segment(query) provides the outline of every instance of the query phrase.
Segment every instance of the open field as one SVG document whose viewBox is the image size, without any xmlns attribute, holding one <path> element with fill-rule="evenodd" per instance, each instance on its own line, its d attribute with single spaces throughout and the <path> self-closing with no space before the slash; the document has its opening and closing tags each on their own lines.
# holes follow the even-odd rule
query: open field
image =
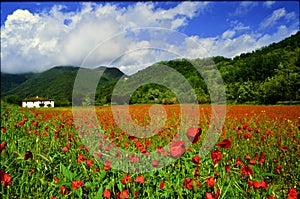
<svg viewBox="0 0 300 199">
<path fill-rule="evenodd" d="M 153 113 L 152 123 L 164 121 L 163 125 L 152 135 L 141 137 L 134 136 L 132 132 L 125 132 L 124 128 L 128 130 L 144 126 L 151 123 L 149 112 L 150 105 L 130 106 L 131 121 L 126 117 L 120 117 L 123 128 L 118 128 L 110 107 L 96 107 L 98 121 L 91 122 L 89 115 L 82 115 L 80 122 L 86 123 L 85 130 L 81 128 L 73 117 L 72 108 L 27 109 L 8 105 L 1 105 L 1 164 L 0 168 L 1 182 L 0 192 L 3 198 L 134 198 L 287 198 L 291 199 L 299 197 L 300 183 L 300 106 L 247 106 L 241 105 L 227 106 L 226 118 L 222 128 L 216 130 L 217 142 L 207 156 L 199 158 L 199 154 L 211 120 L 211 110 L 209 105 L 199 106 L 199 118 L 196 118 L 198 126 L 190 126 L 183 133 L 180 129 L 182 120 L 179 105 L 159 106 L 164 109 L 164 114 Z M 147 167 L 148 172 L 139 172 L 139 163 L 149 160 L 143 166 Z M 149 158 L 153 152 L 157 154 L 156 159 Z M 115 106 L 115 110 L 122 110 L 122 106 Z M 91 139 L 85 139 L 89 134 Z M 124 151 L 129 154 L 119 152 Z M 166 164 L 167 159 L 170 163 Z"/>
</svg>

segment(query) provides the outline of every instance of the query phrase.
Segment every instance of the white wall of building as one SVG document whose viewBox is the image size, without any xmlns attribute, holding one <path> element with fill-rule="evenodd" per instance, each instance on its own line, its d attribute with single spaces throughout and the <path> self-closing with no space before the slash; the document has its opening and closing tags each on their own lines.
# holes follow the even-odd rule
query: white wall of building
<svg viewBox="0 0 300 199">
<path fill-rule="evenodd" d="M 54 101 L 47 100 L 45 101 L 23 101 L 22 103 L 22 107 L 33 108 L 40 108 L 40 104 L 43 103 L 44 103 L 44 107 L 54 107 Z"/>
</svg>

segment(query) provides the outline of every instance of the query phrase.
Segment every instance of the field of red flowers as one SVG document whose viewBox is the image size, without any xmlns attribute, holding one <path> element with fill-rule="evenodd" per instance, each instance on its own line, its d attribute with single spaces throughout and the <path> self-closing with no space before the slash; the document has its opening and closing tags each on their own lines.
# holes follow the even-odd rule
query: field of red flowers
<svg viewBox="0 0 300 199">
<path fill-rule="evenodd" d="M 187 147 L 184 142 L 176 140 L 167 151 L 163 147 L 171 142 L 178 134 L 180 119 L 180 113 L 179 106 L 175 105 L 164 106 L 167 118 L 162 129 L 152 136 L 141 138 L 124 131 L 117 126 L 112 116 L 111 107 L 96 107 L 100 127 L 104 130 L 101 135 L 110 141 L 110 145 L 99 143 L 93 143 L 98 152 L 93 151 L 83 144 L 80 136 L 81 132 L 75 124 L 71 108 L 35 109 L 25 109 L 11 105 L 1 104 L 1 144 L 0 148 L 1 158 L 0 173 L 2 198 L 154 198 L 205 198 L 209 199 L 218 198 L 283 198 L 294 199 L 299 198 L 300 178 L 300 106 L 227 106 L 226 119 L 217 143 L 207 156 L 200 158 L 199 153 L 203 139 L 209 126 L 211 111 L 209 105 L 199 107 L 200 115 L 198 127 L 189 128 L 185 135 L 192 143 Z M 138 163 L 143 160 L 133 154 L 146 154 L 155 151 L 165 157 L 175 159 L 172 163 L 164 166 L 159 159 L 151 161 L 149 165 L 155 169 L 142 173 L 137 172 L 133 173 L 115 169 L 110 159 L 105 157 L 111 148 L 118 148 L 132 152 L 128 159 L 128 163 Z M 130 106 L 130 112 L 134 122 L 142 126 L 150 123 L 149 111 L 150 105 Z M 115 151 L 115 158 L 119 157 L 118 151 Z M 126 161 L 123 156 L 120 161 Z"/>
</svg>

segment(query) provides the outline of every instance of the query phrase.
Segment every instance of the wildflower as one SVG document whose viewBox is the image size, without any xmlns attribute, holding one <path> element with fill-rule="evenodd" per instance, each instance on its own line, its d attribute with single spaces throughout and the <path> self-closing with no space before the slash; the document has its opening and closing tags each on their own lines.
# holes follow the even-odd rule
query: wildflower
<svg viewBox="0 0 300 199">
<path fill-rule="evenodd" d="M 68 149 L 67 147 L 63 147 L 62 150 L 63 153 L 65 153 L 69 150 Z"/>
<path fill-rule="evenodd" d="M 288 191 L 288 199 L 297 199 L 298 193 L 294 188 L 289 188 Z"/>
<path fill-rule="evenodd" d="M 131 182 L 130 181 L 130 175 L 128 174 L 127 173 L 121 181 L 123 185 L 124 184 Z"/>
<path fill-rule="evenodd" d="M 215 183 L 214 179 L 211 177 L 207 177 L 206 179 L 206 183 L 209 187 L 213 188 L 211 187 L 214 187 Z"/>
<path fill-rule="evenodd" d="M 211 157 L 215 165 L 216 163 L 217 165 L 218 161 L 222 158 L 222 156 L 221 152 L 217 150 L 213 150 L 211 153 Z"/>
<path fill-rule="evenodd" d="M 75 180 L 72 182 L 72 186 L 73 190 L 77 190 L 79 186 L 83 187 L 84 185 L 83 181 L 79 180 Z"/>
<path fill-rule="evenodd" d="M 103 193 L 103 198 L 110 198 L 111 197 L 110 192 L 109 188 L 108 190 L 107 188 Z"/>
<path fill-rule="evenodd" d="M 230 173 L 230 165 L 225 165 L 225 171 L 228 173 Z"/>
<path fill-rule="evenodd" d="M 0 170 L 0 179 L 1 181 L 3 186 L 10 186 L 12 183 L 12 177 L 4 171 L 2 170 Z"/>
<path fill-rule="evenodd" d="M 93 163 L 93 160 L 86 160 L 86 163 L 88 167 L 92 167 Z"/>
<path fill-rule="evenodd" d="M 164 180 L 162 180 L 160 184 L 160 189 L 163 189 L 164 187 Z"/>
<path fill-rule="evenodd" d="M 223 141 L 216 144 L 216 146 L 219 146 L 221 148 L 230 148 L 232 143 L 232 140 L 229 138 L 224 140 Z"/>
<path fill-rule="evenodd" d="M 135 180 L 135 182 L 143 183 L 144 181 L 144 177 L 142 176 L 137 176 Z"/>
<path fill-rule="evenodd" d="M 199 155 L 195 155 L 192 159 L 192 162 L 196 164 L 200 164 L 200 159 Z"/>
<path fill-rule="evenodd" d="M 178 140 L 174 142 L 170 145 L 170 153 L 173 158 L 178 158 L 186 151 L 185 146 L 183 141 L 179 140 Z"/>
<path fill-rule="evenodd" d="M 189 128 L 187 134 L 188 139 L 194 144 L 198 142 L 200 140 L 200 136 L 202 132 L 201 128 Z"/>
<path fill-rule="evenodd" d="M 8 143 L 4 141 L 4 142 L 1 143 L 0 148 L 0 152 L 1 154 L 2 150 L 4 150 L 7 144 Z"/>
<path fill-rule="evenodd" d="M 24 160 L 26 160 L 30 158 L 32 161 L 33 157 L 33 156 L 31 152 L 30 151 L 26 151 L 24 158 Z"/>
<path fill-rule="evenodd" d="M 189 178 L 186 178 L 184 182 L 184 187 L 185 187 L 191 190 L 193 187 L 194 185 L 197 189 L 198 188 L 200 187 L 200 183 L 196 180 L 193 180 Z"/>
<path fill-rule="evenodd" d="M 125 199 L 129 198 L 129 195 L 128 190 L 124 190 L 121 192 L 117 192 L 116 197 L 118 199 Z"/>
<path fill-rule="evenodd" d="M 60 189 L 60 193 L 63 195 L 68 195 L 69 191 L 68 190 L 65 186 L 61 186 Z"/>
<path fill-rule="evenodd" d="M 159 162 L 157 161 L 159 160 L 153 160 L 152 163 L 153 168 L 154 167 L 158 167 Z"/>
<path fill-rule="evenodd" d="M 244 176 L 250 176 L 248 175 L 253 174 L 253 171 L 251 167 L 249 166 L 242 166 L 241 170 L 242 174 L 246 175 Z"/>
<path fill-rule="evenodd" d="M 78 164 L 79 164 L 84 161 L 86 160 L 86 158 L 83 154 L 79 154 L 78 157 Z"/>
</svg>

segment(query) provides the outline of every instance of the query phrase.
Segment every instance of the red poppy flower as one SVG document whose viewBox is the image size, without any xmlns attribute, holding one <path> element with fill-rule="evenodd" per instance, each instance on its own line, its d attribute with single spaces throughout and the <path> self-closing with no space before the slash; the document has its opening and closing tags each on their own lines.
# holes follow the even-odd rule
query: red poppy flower
<svg viewBox="0 0 300 199">
<path fill-rule="evenodd" d="M 211 192 L 206 192 L 205 194 L 205 198 L 208 199 L 214 199 L 214 198 Z"/>
<path fill-rule="evenodd" d="M 7 144 L 8 143 L 4 141 L 4 142 L 1 143 L 0 148 L 0 152 L 1 154 L 2 150 L 4 150 Z"/>
<path fill-rule="evenodd" d="M 127 173 L 121 181 L 123 185 L 124 184 L 131 182 L 130 181 L 130 175 L 128 174 Z"/>
<path fill-rule="evenodd" d="M 242 164 L 240 163 L 242 163 L 240 158 L 237 158 L 236 161 L 236 165 L 238 166 Z"/>
<path fill-rule="evenodd" d="M 159 163 L 158 160 L 153 160 L 152 163 L 153 168 L 154 167 L 158 167 Z"/>
<path fill-rule="evenodd" d="M 256 163 L 256 161 L 252 159 L 251 159 L 249 163 L 252 165 L 255 165 Z"/>
<path fill-rule="evenodd" d="M 245 157 L 246 160 L 250 160 L 251 159 L 250 155 L 247 154 Z"/>
<path fill-rule="evenodd" d="M 107 188 L 103 193 L 103 198 L 110 198 L 111 197 L 110 192 L 109 188 L 108 190 Z"/>
<path fill-rule="evenodd" d="M 286 146 L 280 146 L 278 147 L 285 151 L 288 151 L 290 149 Z"/>
<path fill-rule="evenodd" d="M 55 182 L 58 184 L 59 183 L 59 179 L 56 177 L 54 177 Z"/>
<path fill-rule="evenodd" d="M 69 150 L 68 149 L 67 147 L 63 147 L 62 150 L 63 153 L 65 153 Z"/>
<path fill-rule="evenodd" d="M 298 193 L 294 188 L 289 188 L 288 191 L 288 199 L 297 199 Z"/>
<path fill-rule="evenodd" d="M 49 198 L 51 199 L 57 199 L 57 197 L 53 196 L 51 197 Z"/>
<path fill-rule="evenodd" d="M 200 166 L 198 165 L 195 170 L 194 172 L 194 176 L 197 177 L 201 176 L 200 175 L 200 173 L 199 169 L 200 171 Z"/>
<path fill-rule="evenodd" d="M 189 128 L 187 134 L 188 139 L 194 144 L 198 142 L 200 140 L 200 136 L 202 132 L 201 128 Z"/>
<path fill-rule="evenodd" d="M 282 166 L 281 165 L 277 165 L 275 170 L 278 175 L 280 175 L 280 169 L 282 169 Z"/>
<path fill-rule="evenodd" d="M 272 196 L 268 196 L 267 199 L 276 199 Z"/>
<path fill-rule="evenodd" d="M 196 164 L 200 164 L 200 159 L 199 155 L 195 155 L 192 159 L 192 162 Z"/>
<path fill-rule="evenodd" d="M 261 163 L 259 164 L 264 164 L 265 163 L 265 159 L 264 158 L 260 158 L 259 162 Z"/>
<path fill-rule="evenodd" d="M 125 199 L 129 198 L 129 195 L 128 190 L 124 190 L 121 192 L 117 192 L 116 197 L 118 199 Z"/>
<path fill-rule="evenodd" d="M 160 146 L 159 146 L 156 151 L 158 151 L 156 152 L 160 154 L 164 153 L 164 148 Z"/>
<path fill-rule="evenodd" d="M 223 141 L 216 144 L 216 146 L 218 146 L 222 148 L 230 148 L 232 144 L 232 142 L 231 138 L 230 138 L 223 140 Z"/>
<path fill-rule="evenodd" d="M 214 179 L 212 177 L 208 177 L 207 176 L 206 181 L 207 186 L 212 187 L 210 188 L 214 187 L 215 183 Z"/>
<path fill-rule="evenodd" d="M 83 181 L 79 180 L 75 180 L 72 182 L 72 186 L 73 190 L 77 190 L 79 186 L 83 187 L 84 185 Z"/>
<path fill-rule="evenodd" d="M 28 172 L 30 176 L 31 175 L 35 172 L 35 169 L 32 169 Z"/>
<path fill-rule="evenodd" d="M 93 160 L 86 160 L 86 163 L 88 167 L 92 167 L 93 163 Z"/>
<path fill-rule="evenodd" d="M 268 184 L 266 180 L 262 179 L 261 184 L 261 188 L 266 189 L 268 188 Z"/>
<path fill-rule="evenodd" d="M 178 158 L 186 151 L 185 146 L 183 141 L 179 140 L 178 140 L 174 142 L 170 145 L 170 153 L 172 157 L 176 159 L 177 158 Z"/>
<path fill-rule="evenodd" d="M 85 161 L 86 159 L 86 158 L 83 154 L 79 154 L 78 157 L 78 164 L 80 164 L 80 163 Z"/>
<path fill-rule="evenodd" d="M 250 176 L 248 175 L 253 174 L 253 171 L 251 167 L 249 166 L 242 166 L 241 171 L 241 173 L 245 175 L 246 176 Z"/>
<path fill-rule="evenodd" d="M 218 162 L 222 157 L 222 155 L 220 151 L 216 150 L 212 150 L 211 155 L 212 161 L 213 159 L 214 164 L 217 164 Z"/>
<path fill-rule="evenodd" d="M 30 158 L 32 161 L 33 157 L 33 156 L 31 152 L 30 151 L 26 151 L 24 158 L 24 160 L 26 160 Z"/>
<path fill-rule="evenodd" d="M 225 171 L 228 173 L 230 173 L 230 165 L 225 165 Z"/>
<path fill-rule="evenodd" d="M 68 193 L 69 193 L 67 188 L 65 186 L 61 186 L 60 189 L 60 193 L 63 195 L 68 195 Z"/>
<path fill-rule="evenodd" d="M 219 198 L 220 194 L 220 190 L 218 187 L 215 195 L 214 195 L 210 192 L 206 192 L 205 194 L 205 198 L 208 199 L 215 199 Z"/>
<path fill-rule="evenodd" d="M 254 180 L 253 184 L 254 190 L 256 190 L 260 188 L 261 187 L 261 183 L 255 180 Z"/>
<path fill-rule="evenodd" d="M 248 187 L 249 187 L 253 186 L 253 182 L 251 180 L 248 180 L 247 184 L 248 182 Z"/>
<path fill-rule="evenodd" d="M 135 182 L 143 183 L 144 181 L 144 177 L 142 176 L 137 176 L 135 180 Z"/>
<path fill-rule="evenodd" d="M 191 190 L 191 188 L 192 190 L 194 185 L 195 187 L 198 188 L 200 187 L 200 183 L 196 180 L 194 179 L 186 178 L 184 182 L 184 187 L 185 187 Z"/>
<path fill-rule="evenodd" d="M 139 161 L 139 157 L 133 154 L 130 154 L 129 157 L 130 162 L 133 163 L 138 163 Z"/>
<path fill-rule="evenodd" d="M 160 184 L 160 189 L 163 189 L 164 187 L 164 180 L 162 180 Z"/>
<path fill-rule="evenodd" d="M 3 186 L 10 186 L 12 183 L 12 177 L 4 171 L 2 170 L 0 170 L 0 179 L 1 181 Z"/>
</svg>

